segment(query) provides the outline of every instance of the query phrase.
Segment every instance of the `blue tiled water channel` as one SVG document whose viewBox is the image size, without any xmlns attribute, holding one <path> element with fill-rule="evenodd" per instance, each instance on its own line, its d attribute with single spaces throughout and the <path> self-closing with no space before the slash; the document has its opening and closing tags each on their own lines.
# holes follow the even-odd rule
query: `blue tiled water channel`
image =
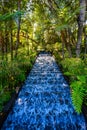
<svg viewBox="0 0 87 130">
<path fill-rule="evenodd" d="M 54 58 L 49 54 L 39 54 L 33 67 L 24 85 L 21 90 L 13 108 L 4 124 L 2 128 L 2 130 L 86 130 L 86 125 L 85 120 L 83 115 L 78 115 L 75 111 L 73 107 L 70 95 L 70 91 L 69 87 L 62 74 L 59 68 L 56 63 Z"/>
</svg>

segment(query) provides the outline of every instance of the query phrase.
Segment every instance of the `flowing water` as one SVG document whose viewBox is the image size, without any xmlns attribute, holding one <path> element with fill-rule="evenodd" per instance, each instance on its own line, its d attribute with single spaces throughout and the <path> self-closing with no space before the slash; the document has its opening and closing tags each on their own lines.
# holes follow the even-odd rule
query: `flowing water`
<svg viewBox="0 0 87 130">
<path fill-rule="evenodd" d="M 46 54 L 39 54 L 33 67 L 22 89 L 19 94 L 14 106 L 12 110 L 8 116 L 2 128 L 2 130 L 86 130 L 86 125 L 84 117 L 82 114 L 78 115 L 75 111 L 72 104 L 69 87 L 62 74 L 53 57 L 49 54 L 45 53 Z"/>
</svg>

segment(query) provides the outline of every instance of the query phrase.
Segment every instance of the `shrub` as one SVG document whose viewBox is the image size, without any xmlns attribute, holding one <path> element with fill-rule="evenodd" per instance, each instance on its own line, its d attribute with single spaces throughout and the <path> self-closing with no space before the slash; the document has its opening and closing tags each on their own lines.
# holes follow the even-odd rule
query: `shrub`
<svg viewBox="0 0 87 130">
<path fill-rule="evenodd" d="M 62 66 L 64 70 L 64 74 L 67 76 L 69 76 L 71 89 L 72 89 L 72 101 L 74 105 L 77 112 L 80 113 L 81 113 L 81 109 L 82 107 L 83 101 L 86 101 L 87 97 L 87 69 L 86 65 L 83 60 L 82 60 L 79 58 L 67 58 L 61 62 Z M 85 104 L 87 103 L 85 102 L 84 102 Z"/>
<path fill-rule="evenodd" d="M 27 71 L 28 73 L 30 69 L 31 69 L 32 65 L 33 64 L 35 59 L 36 53 L 31 53 L 31 55 L 30 56 L 22 55 L 24 54 L 18 55 L 18 57 L 11 62 L 12 61 L 8 61 L 10 62 L 2 60 L 0 62 L 0 100 L 1 98 L 0 103 L 0 111 L 2 111 L 4 104 L 10 99 L 11 95 L 14 92 L 12 91 L 16 91 L 16 87 L 20 86 L 21 83 L 24 82 L 26 75 Z"/>
<path fill-rule="evenodd" d="M 4 87 L 0 86 L 0 112 L 1 112 L 5 103 L 10 99 L 11 95 L 9 91 L 4 91 L 6 90 L 2 88 Z"/>
<path fill-rule="evenodd" d="M 0 85 L 4 87 L 5 86 L 7 85 L 8 72 L 8 63 L 5 61 L 1 61 L 0 64 Z"/>
<path fill-rule="evenodd" d="M 25 72 L 24 74 L 23 70 L 22 70 L 17 66 L 19 65 L 15 66 L 14 62 L 13 65 L 12 63 L 10 67 L 9 65 L 8 79 L 8 85 L 10 88 L 11 90 L 11 86 L 13 88 L 17 86 L 17 84 L 18 84 L 24 81 L 25 79 Z"/>
</svg>

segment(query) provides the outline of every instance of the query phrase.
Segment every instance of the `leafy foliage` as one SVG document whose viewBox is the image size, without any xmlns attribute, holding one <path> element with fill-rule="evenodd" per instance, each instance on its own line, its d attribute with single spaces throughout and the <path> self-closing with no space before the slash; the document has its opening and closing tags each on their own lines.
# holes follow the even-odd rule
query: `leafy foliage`
<svg viewBox="0 0 87 130">
<path fill-rule="evenodd" d="M 73 81 L 71 85 L 72 89 L 72 100 L 76 110 L 78 113 L 81 113 L 81 109 L 82 107 L 83 101 L 85 94 L 85 90 L 83 86 L 83 83 L 80 81 L 74 81 L 74 83 Z"/>
<path fill-rule="evenodd" d="M 33 53 L 31 53 L 30 57 L 22 54 L 17 57 L 17 59 L 15 59 L 15 60 L 11 62 L 10 60 L 10 62 L 4 61 L 0 61 L 0 100 L 1 98 L 0 103 L 0 111 L 2 111 L 4 104 L 10 99 L 11 95 L 13 92 L 14 91 L 16 90 L 16 87 L 20 86 L 25 80 L 27 72 L 29 72 L 31 69 L 33 63 L 35 59 L 36 53 L 31 54 Z M 31 58 L 32 56 L 32 60 Z"/>
<path fill-rule="evenodd" d="M 75 57 L 77 37 L 79 31 L 78 30 L 78 16 L 81 9 L 79 6 L 79 1 L 77 0 L 43 0 L 33 0 L 29 1 L 25 0 L 16 0 L 14 1 L 10 0 L 5 2 L 2 0 L 0 3 L 0 91 L 0 95 L 2 99 L 0 103 L 2 107 L 5 100 L 3 96 L 7 95 L 7 100 L 9 96 L 8 92 L 13 90 L 18 85 L 25 80 L 26 75 L 27 71 L 29 71 L 35 59 L 36 53 L 36 49 L 40 50 L 44 50 L 52 52 L 53 56 L 54 54 L 57 61 L 57 62 L 62 61 L 61 64 L 63 67 L 65 75 L 69 76 L 70 77 L 70 81 L 72 92 L 72 100 L 76 110 L 79 114 L 81 111 L 81 107 L 84 101 L 86 105 L 87 103 L 87 66 L 87 62 L 86 58 L 85 58 L 85 62 L 79 58 L 70 58 L 72 59 L 67 58 L 63 60 L 64 57 Z M 87 54 L 87 47 L 85 47 L 84 41 L 83 39 L 87 39 L 86 36 L 87 26 L 84 26 L 86 31 L 82 37 L 82 44 L 83 46 L 81 54 L 83 58 L 84 57 L 87 57 L 85 53 L 85 56 L 84 55 L 84 49 Z M 4 93 L 7 91 L 8 93 Z"/>
<path fill-rule="evenodd" d="M 63 73 L 67 76 L 69 76 L 70 80 L 71 87 L 72 93 L 72 101 L 74 105 L 77 112 L 80 113 L 81 113 L 82 106 L 83 102 L 85 99 L 87 95 L 87 68 L 84 62 L 79 58 L 72 58 L 70 59 L 68 58 L 63 61 L 61 63 L 63 67 L 65 73 Z M 87 103 L 85 102 L 84 102 L 85 104 Z"/>
<path fill-rule="evenodd" d="M 5 92 L 4 90 L 2 94 L 0 94 L 0 112 L 1 112 L 5 103 L 10 99 L 11 95 L 9 91 Z"/>
</svg>

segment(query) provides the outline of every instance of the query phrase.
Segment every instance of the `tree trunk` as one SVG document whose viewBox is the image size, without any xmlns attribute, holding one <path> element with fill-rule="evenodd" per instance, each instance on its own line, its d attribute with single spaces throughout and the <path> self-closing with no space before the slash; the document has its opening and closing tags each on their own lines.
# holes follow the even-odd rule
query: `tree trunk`
<svg viewBox="0 0 87 130">
<path fill-rule="evenodd" d="M 80 50 L 81 46 L 82 39 L 83 29 L 83 25 L 85 21 L 86 7 L 86 0 L 80 0 L 80 8 L 81 6 L 80 13 L 78 19 L 78 35 L 77 39 L 76 52 L 76 56 L 79 57 L 80 55 L 81 48 Z"/>
<path fill-rule="evenodd" d="M 85 46 L 84 58 L 86 58 L 87 50 L 87 38 L 86 29 L 86 25 L 83 30 L 84 34 L 84 48 Z"/>
<path fill-rule="evenodd" d="M 0 32 L 0 48 L 2 59 L 3 61 L 4 57 L 4 38 L 2 34 L 2 32 Z"/>
<path fill-rule="evenodd" d="M 29 57 L 29 42 L 28 38 L 29 40 L 28 31 L 26 34 L 26 42 L 28 46 L 27 54 Z"/>
<path fill-rule="evenodd" d="M 61 30 L 61 35 L 62 47 L 62 57 L 64 60 L 65 55 L 64 57 L 64 45 L 65 47 L 64 43 L 62 31 Z"/>
<path fill-rule="evenodd" d="M 87 24 L 85 27 L 85 31 L 84 29 L 85 33 L 84 31 L 84 36 L 85 42 L 84 40 L 85 46 L 85 56 L 84 57 L 86 60 L 87 56 L 87 39 L 86 28 Z M 87 0 L 86 1 L 86 14 L 87 12 Z M 87 20 L 87 14 L 86 16 L 86 22 Z"/>
<path fill-rule="evenodd" d="M 86 38 L 85 47 L 85 60 L 87 56 L 86 57 L 87 51 L 87 36 L 86 34 Z"/>
<path fill-rule="evenodd" d="M 71 44 L 72 40 L 71 42 L 71 38 L 70 33 L 71 31 L 69 27 L 66 31 L 67 37 L 66 36 L 67 40 L 67 46 L 69 53 L 69 57 L 72 57 Z"/>
<path fill-rule="evenodd" d="M 69 57 L 72 57 L 71 47 L 70 47 L 69 38 L 67 38 L 68 36 L 67 36 L 67 31 L 66 30 L 61 31 L 62 44 L 65 44 L 65 46 L 69 54 Z M 63 47 L 64 45 L 62 46 Z M 63 48 L 62 49 L 63 49 Z M 63 51 L 63 50 L 62 50 Z"/>
<path fill-rule="evenodd" d="M 10 30 L 10 48 L 11 60 L 13 60 L 13 44 L 12 31 L 12 27 Z"/>
<path fill-rule="evenodd" d="M 17 22 L 18 26 L 17 35 L 16 39 L 17 37 L 16 48 L 14 49 L 16 49 L 15 53 L 15 57 L 17 57 L 19 44 L 20 40 L 20 28 L 21 16 L 18 16 L 18 24 Z M 18 0 L 18 11 L 22 10 L 21 9 L 21 0 Z"/>
<path fill-rule="evenodd" d="M 4 31 L 5 35 L 4 37 L 6 38 L 4 38 L 5 42 L 4 40 L 5 44 L 5 57 L 7 62 L 8 58 L 8 45 L 9 41 L 8 34 L 8 29 L 7 31 L 8 25 L 6 21 L 5 24 L 5 33 Z"/>
</svg>

